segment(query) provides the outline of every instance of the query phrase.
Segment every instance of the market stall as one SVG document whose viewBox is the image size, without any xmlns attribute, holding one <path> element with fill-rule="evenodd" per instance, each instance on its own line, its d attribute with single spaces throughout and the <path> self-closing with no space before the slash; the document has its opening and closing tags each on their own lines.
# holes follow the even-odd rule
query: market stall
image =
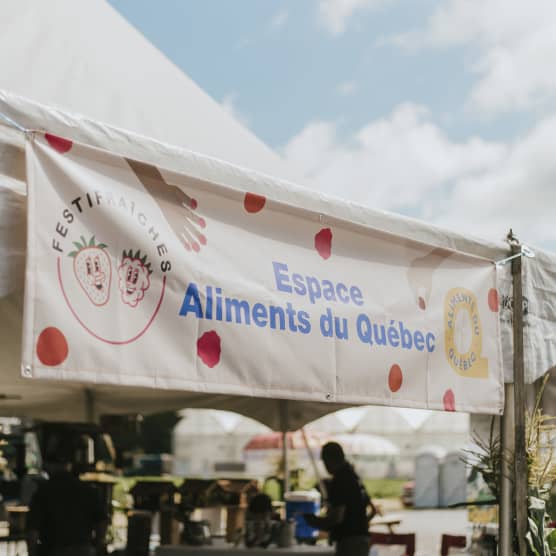
<svg viewBox="0 0 556 556">
<path fill-rule="evenodd" d="M 524 380 L 531 383 L 556 363 L 555 315 L 556 257 L 534 249 L 535 259 L 523 258 L 524 319 L 514 318 L 513 283 L 509 265 L 495 265 L 509 253 L 507 244 L 480 241 L 412 220 L 321 195 L 271 176 L 291 177 L 269 150 L 218 112 L 189 82 L 179 81 L 161 55 L 144 50 L 144 43 L 116 18 L 102 27 L 126 52 L 86 33 L 106 14 L 106 5 L 95 2 L 73 9 L 69 1 L 44 9 L 43 17 L 24 17 L 38 7 L 33 2 L 13 3 L 3 19 L 14 26 L 3 34 L 7 91 L 0 91 L 0 391 L 1 413 L 45 418 L 94 420 L 99 414 L 197 407 L 228 409 L 257 419 L 275 429 L 290 430 L 336 409 L 359 404 L 393 405 L 500 415 L 504 406 L 504 383 L 514 380 L 513 322 L 526 325 L 515 336 L 524 341 Z M 78 93 L 66 84 L 75 62 L 86 57 L 97 62 L 88 67 L 90 81 Z M 60 12 L 75 9 L 86 25 L 74 25 L 59 41 L 56 24 L 68 21 Z M 145 66 L 149 64 L 160 78 L 145 85 Z M 20 68 L 37 66 L 31 81 Z M 49 63 L 33 64 L 39 50 Z M 15 35 L 22 58 L 12 55 Z M 43 38 L 51 22 L 53 42 Z"/>
</svg>

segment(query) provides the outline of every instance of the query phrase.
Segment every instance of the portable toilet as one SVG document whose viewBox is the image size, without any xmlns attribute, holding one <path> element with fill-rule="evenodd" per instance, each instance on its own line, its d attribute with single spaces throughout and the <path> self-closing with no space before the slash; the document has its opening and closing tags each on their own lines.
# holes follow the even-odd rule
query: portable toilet
<svg viewBox="0 0 556 556">
<path fill-rule="evenodd" d="M 439 507 L 440 501 L 440 463 L 445 454 L 445 450 L 436 446 L 429 446 L 421 449 L 416 456 L 415 465 L 414 508 L 434 508 Z"/>
<path fill-rule="evenodd" d="M 440 466 L 440 507 L 446 507 L 465 502 L 466 500 L 466 493 L 467 479 L 466 466 L 462 458 L 462 453 L 458 450 L 454 450 L 447 453 Z"/>
</svg>

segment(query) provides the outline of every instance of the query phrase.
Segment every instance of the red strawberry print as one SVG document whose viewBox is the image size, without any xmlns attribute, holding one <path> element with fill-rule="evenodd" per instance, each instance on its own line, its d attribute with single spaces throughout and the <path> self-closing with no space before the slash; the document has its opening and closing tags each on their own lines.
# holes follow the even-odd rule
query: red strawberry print
<svg viewBox="0 0 556 556">
<path fill-rule="evenodd" d="M 36 349 L 37 356 L 43 365 L 52 366 L 57 366 L 64 362 L 68 354 L 68 343 L 63 333 L 57 327 L 48 327 L 43 329 L 38 338 Z"/>
<path fill-rule="evenodd" d="M 454 392 L 450 389 L 449 389 L 444 393 L 443 400 L 444 409 L 445 411 L 454 412 L 455 410 L 455 397 Z"/>
<path fill-rule="evenodd" d="M 488 303 L 490 310 L 494 312 L 498 312 L 499 308 L 499 299 L 497 290 L 495 288 L 491 288 L 488 293 Z"/>
<path fill-rule="evenodd" d="M 403 374 L 399 365 L 395 364 L 390 368 L 388 380 L 389 389 L 393 392 L 397 392 L 401 388 L 403 381 Z"/>
<path fill-rule="evenodd" d="M 212 368 L 218 364 L 220 360 L 221 350 L 221 340 L 218 334 L 214 331 L 207 331 L 197 340 L 197 354 L 208 367 Z"/>
<path fill-rule="evenodd" d="M 325 260 L 329 258 L 331 254 L 332 240 L 332 232 L 330 228 L 323 228 L 316 234 L 314 240 L 315 248 L 321 257 Z"/>
<path fill-rule="evenodd" d="M 245 195 L 244 200 L 244 206 L 245 210 L 249 213 L 255 213 L 259 212 L 264 208 L 266 201 L 266 197 L 256 194 L 247 192 Z"/>
<path fill-rule="evenodd" d="M 63 154 L 67 152 L 71 149 L 73 145 L 72 141 L 58 136 L 47 133 L 45 133 L 45 137 L 50 146 L 59 153 Z"/>
</svg>

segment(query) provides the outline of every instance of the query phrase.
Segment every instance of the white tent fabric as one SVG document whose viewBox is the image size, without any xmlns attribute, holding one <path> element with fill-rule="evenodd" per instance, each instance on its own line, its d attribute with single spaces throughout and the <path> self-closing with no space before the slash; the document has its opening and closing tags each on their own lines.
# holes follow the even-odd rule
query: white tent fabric
<svg viewBox="0 0 556 556">
<path fill-rule="evenodd" d="M 468 433 L 470 428 L 470 420 L 469 415 L 460 413 L 433 412 L 419 427 L 419 431 L 422 433 L 442 433 L 446 434 L 457 433 Z"/>
<path fill-rule="evenodd" d="M 349 432 L 348 428 L 336 413 L 332 413 L 307 424 L 305 428 L 309 431 L 321 432 L 329 434 L 341 434 Z"/>
<path fill-rule="evenodd" d="M 193 410 L 188 409 L 179 412 L 181 419 L 174 428 L 173 432 L 174 436 L 209 435 L 222 435 L 226 433 L 226 429 L 223 424 L 218 418 L 215 411 L 207 409 Z"/>
<path fill-rule="evenodd" d="M 54 0 L 47 2 L 36 2 L 32 0 L 4 0 L 2 4 L 2 17 L 0 23 L 0 88 L 51 106 L 60 107 L 69 112 L 82 114 L 94 121 L 104 122 L 150 138 L 287 179 L 301 180 L 283 160 L 229 114 L 148 41 L 104 0 Z"/>
<path fill-rule="evenodd" d="M 507 245 L 475 240 L 416 221 L 329 198 L 269 177 L 275 175 L 288 179 L 297 178 L 278 157 L 228 115 L 104 2 L 60 0 L 48 3 L 12 0 L 4 3 L 0 37 L 1 87 L 10 92 L 0 91 L 0 112 L 27 129 L 40 129 L 154 165 L 262 195 L 271 183 L 275 200 L 298 206 L 308 206 L 325 215 L 429 244 L 495 260 L 507 255 Z M 283 425 L 284 406 L 278 401 L 259 400 L 246 396 L 227 396 L 96 385 L 27 381 L 19 377 L 21 333 L 22 294 L 25 247 L 25 165 L 22 133 L 7 125 L 0 125 L 0 411 L 4 413 L 62 419 L 87 418 L 93 401 L 96 413 L 157 410 L 186 407 L 217 407 L 248 415 L 278 429 Z M 528 381 L 532 381 L 556 363 L 556 340 L 553 330 L 556 319 L 556 258 L 538 251 L 535 261 L 526 261 L 525 288 L 528 299 L 528 321 L 525 334 L 528 351 Z M 287 402 L 288 427 L 295 428 L 326 413 L 346 406 L 325 403 Z M 500 280 L 507 377 L 511 381 L 511 284 L 508 267 L 503 267 Z"/>
<path fill-rule="evenodd" d="M 411 424 L 397 411 L 393 408 L 376 406 L 378 407 L 370 407 L 366 408 L 365 412 L 357 424 L 354 428 L 354 433 L 365 434 L 393 435 L 400 434 L 412 434 L 413 428 Z"/>
<path fill-rule="evenodd" d="M 310 206 L 322 214 L 363 225 L 371 224 L 386 232 L 439 246 L 496 259 L 505 253 L 504 246 L 481 243 L 410 219 L 364 208 L 345 202 L 328 198 L 275 179 L 222 162 L 173 147 L 77 116 L 47 107 L 8 93 L 0 92 L 0 111 L 28 129 L 47 129 L 53 133 L 186 174 L 264 195 L 271 184 L 275 200 L 298 206 Z M 18 376 L 21 317 L 21 273 L 24 262 L 24 243 L 25 197 L 18 192 L 25 189 L 24 174 L 23 134 L 5 126 L 0 126 L 2 138 L 2 183 L 6 185 L 0 189 L 0 202 L 8 223 L 0 241 L 0 249 L 5 256 L 0 270 L 2 326 L 3 369 L 3 406 L 12 413 L 64 418 L 79 412 L 84 419 L 83 386 L 50 383 L 39 390 Z M 269 412 L 261 402 L 248 397 L 221 397 L 203 394 L 188 394 L 172 391 L 161 393 L 146 389 L 122 388 L 116 390 L 110 387 L 94 386 L 94 396 L 96 412 L 133 411 L 154 411 L 171 407 L 215 407 L 239 412 L 262 421 L 273 428 L 280 428 L 281 418 L 278 401 L 276 412 Z M 345 406 L 321 403 L 290 402 L 288 413 L 291 429 L 322 415 Z M 552 260 L 545 256 L 543 268 L 547 273 Z M 64 409 L 59 410 L 62 399 Z"/>
<path fill-rule="evenodd" d="M 243 448 L 250 438 L 256 434 L 262 434 L 269 431 L 267 427 L 253 420 L 223 411 L 196 409 L 187 409 L 180 412 L 181 420 L 173 430 L 174 473 L 204 476 L 215 474 L 216 464 L 229 463 L 237 464 L 242 462 Z"/>
<path fill-rule="evenodd" d="M 347 433 L 332 436 L 332 440 L 338 442 L 343 448 L 346 454 L 352 456 L 395 456 L 399 455 L 400 451 L 391 441 L 386 438 L 378 436 L 366 434 Z"/>
<path fill-rule="evenodd" d="M 192 162 L 196 159 L 193 151 L 270 174 L 300 181 L 301 177 L 290 169 L 276 154 L 234 119 L 103 0 L 54 0 L 45 4 L 29 0 L 8 0 L 3 3 L 0 25 L 0 87 L 15 94 L 2 94 L 1 112 L 29 127 L 47 128 L 97 146 L 113 146 L 141 158 L 159 159 L 162 141 L 189 150 Z M 82 385 L 43 383 L 40 388 L 20 377 L 22 297 L 25 256 L 26 206 L 25 166 L 22 134 L 9 126 L 0 125 L 0 338 L 0 409 L 2 413 L 61 420 L 90 418 L 91 393 Z M 282 426 L 280 403 L 275 401 L 276 411 L 269 408 L 272 402 L 243 397 L 225 397 L 201 394 L 184 396 L 181 392 L 154 393 L 149 389 L 99 387 L 94 389 L 95 414 L 138 410 L 144 412 L 186 407 L 218 407 L 249 415 L 276 429 Z M 342 405 L 334 406 L 305 403 L 299 408 L 290 405 L 289 424 L 294 428 Z M 167 161 L 180 158 L 179 148 Z M 142 148 L 142 135 L 152 138 Z M 39 101 L 26 102 L 19 95 Z M 130 135 L 117 128 L 132 130 Z M 44 106 L 63 107 L 64 111 Z M 110 122 L 110 128 L 98 122 Z"/>
</svg>

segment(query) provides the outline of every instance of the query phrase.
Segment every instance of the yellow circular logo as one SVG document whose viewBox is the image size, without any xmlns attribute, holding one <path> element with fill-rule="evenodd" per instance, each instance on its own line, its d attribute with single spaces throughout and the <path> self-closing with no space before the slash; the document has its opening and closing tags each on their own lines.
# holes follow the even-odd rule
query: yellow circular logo
<svg viewBox="0 0 556 556">
<path fill-rule="evenodd" d="M 446 294 L 444 312 L 445 336 L 445 352 L 447 360 L 456 373 L 464 377 L 481 378 L 488 378 L 488 359 L 482 356 L 482 329 L 476 297 L 473 292 L 463 288 L 453 288 Z"/>
</svg>

